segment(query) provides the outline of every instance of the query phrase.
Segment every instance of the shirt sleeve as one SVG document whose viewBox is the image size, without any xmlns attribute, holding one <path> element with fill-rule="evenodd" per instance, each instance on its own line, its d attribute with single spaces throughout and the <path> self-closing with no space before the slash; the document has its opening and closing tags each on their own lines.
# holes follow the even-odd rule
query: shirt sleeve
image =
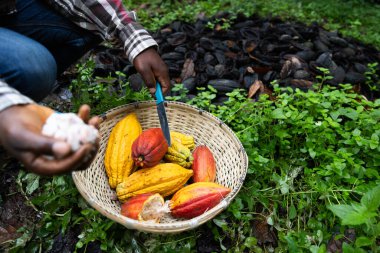
<svg viewBox="0 0 380 253">
<path fill-rule="evenodd" d="M 134 58 L 145 49 L 153 46 L 158 47 L 157 43 L 151 36 L 136 20 L 134 12 L 128 12 L 124 7 L 121 0 L 48 0 L 49 3 L 64 15 L 70 18 L 76 24 L 85 29 L 93 31 L 98 34 L 104 39 L 108 40 L 112 40 L 116 39 L 121 40 L 126 54 L 131 63 L 133 63 Z"/>
<path fill-rule="evenodd" d="M 34 103 L 34 101 L 27 97 L 21 94 L 16 90 L 7 85 L 5 82 L 0 80 L 0 112 L 9 107 L 13 105 Z"/>
</svg>

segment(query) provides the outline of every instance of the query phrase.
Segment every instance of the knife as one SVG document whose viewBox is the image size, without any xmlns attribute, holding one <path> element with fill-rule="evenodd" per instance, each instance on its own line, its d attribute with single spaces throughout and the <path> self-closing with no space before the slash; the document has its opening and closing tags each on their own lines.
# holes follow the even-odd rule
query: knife
<svg viewBox="0 0 380 253">
<path fill-rule="evenodd" d="M 166 114 L 164 102 L 164 98 L 162 92 L 161 86 L 159 82 L 157 82 L 156 85 L 156 93 L 155 91 L 156 102 L 158 115 L 162 131 L 167 142 L 169 147 L 171 146 L 170 132 Z"/>
</svg>

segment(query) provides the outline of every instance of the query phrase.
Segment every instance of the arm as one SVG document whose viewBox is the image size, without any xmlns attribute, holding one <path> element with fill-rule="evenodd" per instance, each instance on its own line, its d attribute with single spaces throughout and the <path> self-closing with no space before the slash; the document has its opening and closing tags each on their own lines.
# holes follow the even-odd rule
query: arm
<svg viewBox="0 0 380 253">
<path fill-rule="evenodd" d="M 76 152 L 72 154 L 70 145 L 61 141 L 41 135 L 41 130 L 46 119 L 53 111 L 49 108 L 37 105 L 31 100 L 10 87 L 4 82 L 0 81 L 0 142 L 7 151 L 17 159 L 24 164 L 25 168 L 30 171 L 42 175 L 52 175 L 64 173 L 76 169 L 85 168 L 94 156 L 97 149 L 97 145 L 86 144 Z M 91 124 L 96 125 L 98 121 L 97 117 L 89 120 L 89 106 L 83 106 L 80 110 L 80 116 L 85 120 Z M 47 159 L 46 155 L 52 156 L 56 159 Z"/>
<path fill-rule="evenodd" d="M 151 93 L 154 94 L 155 90 L 156 79 L 160 82 L 164 93 L 168 91 L 170 84 L 168 70 L 166 65 L 162 60 L 156 51 L 157 43 L 141 25 L 136 22 L 133 15 L 124 8 L 121 0 L 48 0 L 49 3 L 64 15 L 68 17 L 74 22 L 81 27 L 93 31 L 98 34 L 103 38 L 107 40 L 118 39 L 123 43 L 125 52 L 131 62 L 142 76 Z"/>
</svg>

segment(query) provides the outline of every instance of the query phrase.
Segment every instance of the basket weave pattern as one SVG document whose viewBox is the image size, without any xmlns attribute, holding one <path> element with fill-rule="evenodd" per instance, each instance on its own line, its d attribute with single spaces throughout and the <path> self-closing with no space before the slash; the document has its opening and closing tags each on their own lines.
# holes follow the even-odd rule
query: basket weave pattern
<svg viewBox="0 0 380 253">
<path fill-rule="evenodd" d="M 89 204 L 107 217 L 129 228 L 147 232 L 158 233 L 174 233 L 192 229 L 204 223 L 215 216 L 226 208 L 241 188 L 247 172 L 248 160 L 246 153 L 241 143 L 229 127 L 211 114 L 186 104 L 178 102 L 166 102 L 166 112 L 170 130 L 176 131 L 194 136 L 196 145 L 204 144 L 208 146 L 214 155 L 217 165 L 216 182 L 232 190 L 223 201 L 213 208 L 201 215 L 189 220 L 176 220 L 174 219 L 169 222 L 165 219 L 162 223 L 144 222 L 138 221 L 125 217 L 120 214 L 120 203 L 116 198 L 116 193 L 109 186 L 104 164 L 104 157 L 108 139 L 111 131 L 115 124 L 128 114 L 135 111 L 143 130 L 154 127 L 160 127 L 156 106 L 154 101 L 148 102 L 138 102 L 117 107 L 101 115 L 103 121 L 100 125 L 100 130 L 101 138 L 99 151 L 89 168 L 83 171 L 77 171 L 72 173 L 73 179 L 79 191 Z"/>
</svg>

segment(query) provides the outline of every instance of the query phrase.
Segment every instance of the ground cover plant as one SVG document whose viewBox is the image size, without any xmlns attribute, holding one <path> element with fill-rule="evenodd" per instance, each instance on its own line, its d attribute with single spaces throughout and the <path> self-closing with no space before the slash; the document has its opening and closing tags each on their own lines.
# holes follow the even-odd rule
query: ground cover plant
<svg viewBox="0 0 380 253">
<path fill-rule="evenodd" d="M 227 210 L 199 229 L 173 236 L 162 236 L 146 234 L 128 230 L 104 217 L 90 207 L 79 195 L 69 175 L 56 177 L 51 180 L 20 172 L 17 181 L 20 188 L 41 217 L 38 227 L 23 227 L 23 236 L 16 240 L 13 252 L 22 252 L 25 248 L 32 252 L 42 249 L 59 253 L 56 237 L 80 231 L 75 247 L 78 252 L 91 246 L 94 242 L 107 252 L 179 252 L 202 251 L 201 237 L 206 233 L 210 233 L 210 241 L 214 243 L 213 250 L 244 252 L 283 251 L 325 252 L 341 246 L 348 252 L 374 252 L 378 251 L 379 221 L 379 183 L 380 147 L 379 143 L 380 127 L 380 100 L 368 101 L 358 94 L 353 92 L 349 84 L 340 89 L 324 86 L 323 81 L 327 78 L 321 76 L 320 83 L 316 84 L 316 90 L 307 92 L 280 88 L 274 83 L 276 100 L 271 100 L 265 95 L 255 102 L 247 98 L 243 90 L 237 90 L 229 94 L 230 99 L 224 106 L 216 106 L 211 103 L 216 94 L 212 87 L 201 90 L 200 95 L 191 100 L 186 101 L 186 91 L 179 85 L 175 87 L 180 95 L 168 99 L 183 101 L 209 111 L 224 121 L 237 133 L 249 156 L 249 173 L 242 190 Z M 109 96 L 99 95 L 99 104 Z M 115 97 L 113 102 L 117 104 L 120 98 Z M 113 108 L 115 104 L 102 104 Z"/>
<path fill-rule="evenodd" d="M 20 229 L 20 238 L 3 243 L 2 248 L 14 252 L 126 252 L 334 252 L 342 249 L 346 252 L 379 252 L 379 248 L 380 162 L 380 99 L 370 101 L 353 91 L 351 84 L 343 84 L 339 87 L 330 87 L 325 83 L 330 77 L 327 70 L 321 69 L 322 74 L 311 91 L 306 92 L 295 89 L 280 87 L 275 81 L 271 84 L 274 91 L 271 97 L 263 95 L 256 100 L 248 99 L 245 90 L 236 90 L 228 94 L 229 99 L 224 105 L 218 106 L 212 103 L 216 96 L 216 91 L 211 86 L 199 88 L 198 97 L 190 99 L 185 96 L 187 92 L 180 83 L 174 87 L 175 95 L 166 99 L 189 103 L 212 113 L 231 127 L 242 142 L 249 157 L 249 171 L 242 189 L 231 205 L 222 213 L 204 225 L 192 231 L 167 236 L 147 234 L 127 229 L 103 216 L 89 206 L 77 191 L 70 175 L 49 178 L 39 177 L 21 170 L 16 177 L 16 189 L 23 194 L 34 220 Z M 328 1 L 258 1 L 248 6 L 241 1 L 194 1 L 190 6 L 188 1 L 172 2 L 151 1 L 149 5 L 139 11 L 142 22 L 153 30 L 178 18 L 190 21 L 201 12 L 211 15 L 222 10 L 268 13 L 308 21 L 324 21 L 326 26 L 366 40 L 376 45 L 380 44 L 372 18 L 380 14 L 362 15 L 380 7 L 369 1 L 348 1 L 340 8 L 348 8 L 349 12 L 338 11 L 335 4 Z M 94 114 L 100 114 L 116 106 L 131 102 L 152 99 L 146 89 L 134 93 L 129 87 L 124 73 L 118 72 L 107 78 L 94 77 L 94 63 L 89 59 L 77 65 L 77 77 L 71 82 L 71 89 L 74 95 L 70 109 L 75 112 L 80 104 L 87 103 L 92 106 Z M 136 7 L 141 7 L 141 1 L 125 1 Z M 375 73 L 367 72 L 369 86 Z M 227 28 L 229 21 L 223 22 Z"/>
</svg>

